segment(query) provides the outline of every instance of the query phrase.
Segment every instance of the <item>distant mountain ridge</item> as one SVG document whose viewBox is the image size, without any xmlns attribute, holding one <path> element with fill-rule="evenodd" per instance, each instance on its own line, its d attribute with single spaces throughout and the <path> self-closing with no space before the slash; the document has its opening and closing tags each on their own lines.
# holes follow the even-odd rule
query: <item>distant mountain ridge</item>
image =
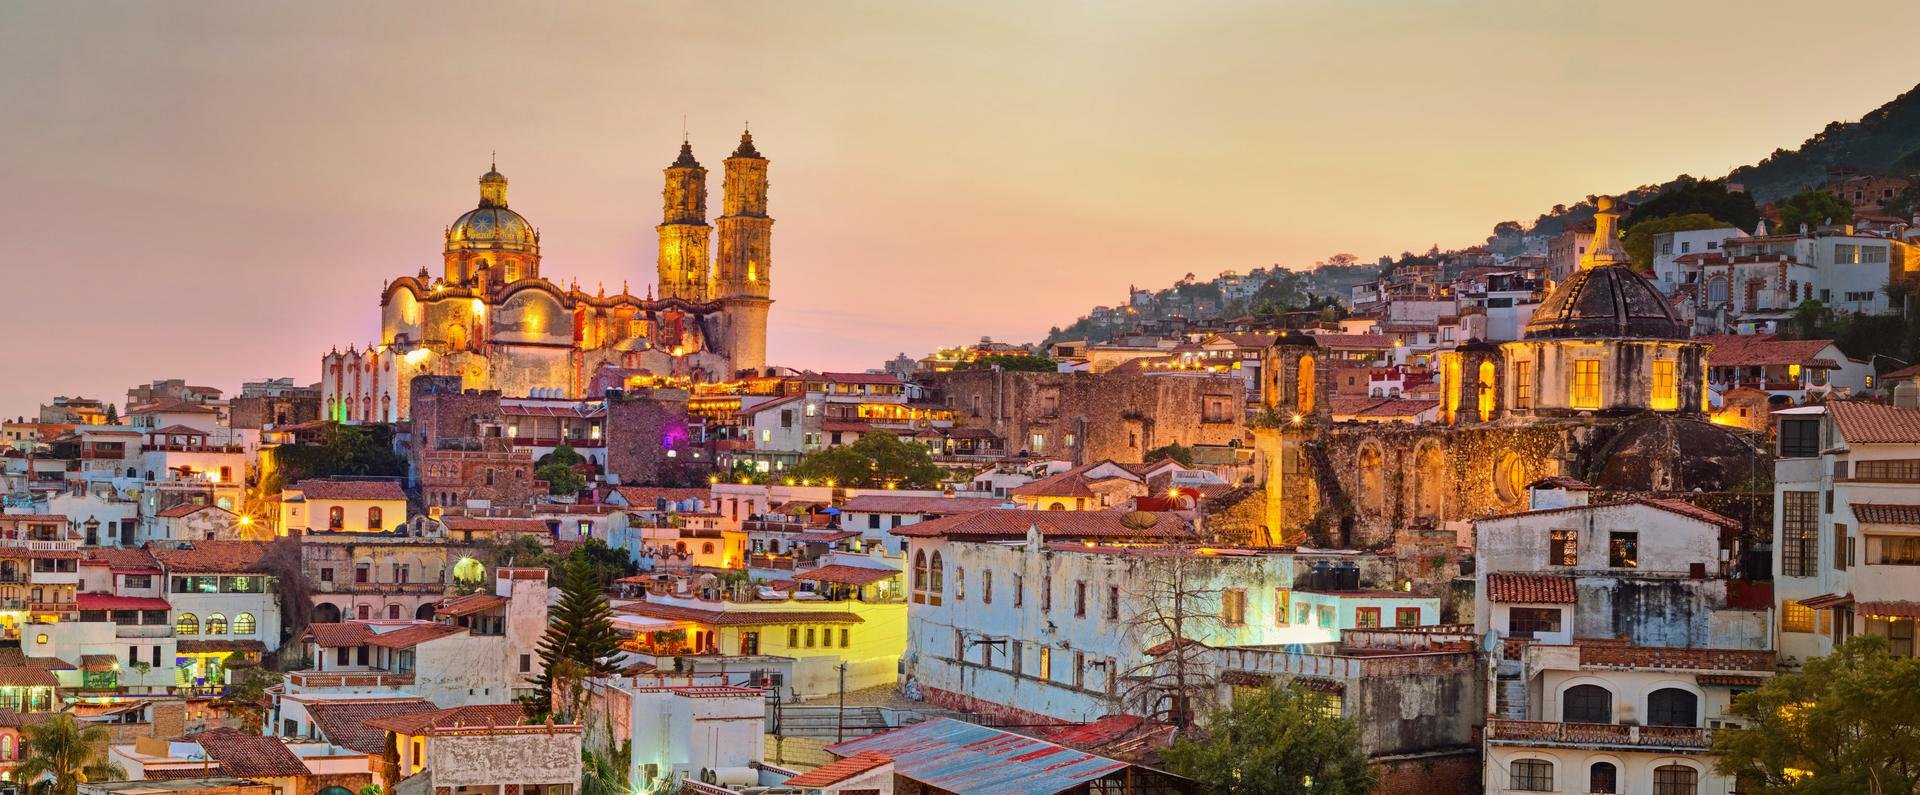
<svg viewBox="0 0 1920 795">
<path fill-rule="evenodd" d="M 1844 169 L 1867 174 L 1920 174 L 1920 84 L 1852 122 L 1834 121 L 1793 150 L 1777 149 L 1755 164 L 1738 167 L 1724 177 L 1725 182 L 1741 185 L 1761 205 L 1824 184 L 1832 171 Z M 1593 215 L 1592 202 L 1582 199 L 1571 204 L 1555 206 L 1524 227 L 1524 235 L 1555 235 L 1568 225 L 1588 221 Z M 1052 329 L 1046 341 L 1113 334 L 1121 318 L 1111 310 L 1083 317 L 1065 328 Z M 1648 199 L 1693 176 L 1682 175 L 1666 182 L 1614 192 L 1632 205 Z M 1318 269 L 1301 271 L 1306 282 L 1322 295 L 1332 292 Z M 1216 290 L 1207 290 L 1216 310 L 1247 309 L 1245 302 L 1236 307 Z M 1155 297 L 1172 293 L 1181 298 L 1194 289 L 1193 276 L 1188 277 Z M 1520 225 L 1504 221 L 1495 227 L 1495 237 L 1487 240 L 1490 246 Z M 1184 312 L 1208 308 L 1208 303 L 1182 300 L 1173 307 Z M 1263 277 L 1272 272 L 1260 268 L 1249 275 Z M 1223 278 L 1214 280 L 1214 285 L 1224 287 Z M 1383 268 L 1391 258 L 1381 258 Z"/>
</svg>

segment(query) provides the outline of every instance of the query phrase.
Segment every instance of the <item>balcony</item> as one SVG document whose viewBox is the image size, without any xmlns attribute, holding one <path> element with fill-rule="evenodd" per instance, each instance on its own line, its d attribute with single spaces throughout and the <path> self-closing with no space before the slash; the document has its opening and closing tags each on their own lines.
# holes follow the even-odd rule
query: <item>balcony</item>
<svg viewBox="0 0 1920 795">
<path fill-rule="evenodd" d="M 1486 731 L 1488 740 L 1496 744 L 1594 746 L 1683 750 L 1704 750 L 1712 745 L 1712 730 L 1694 727 L 1575 723 L 1501 719 L 1489 719 Z"/>
<path fill-rule="evenodd" d="M 169 624 L 153 624 L 131 625 L 121 624 L 116 626 L 115 634 L 117 638 L 160 638 L 173 636 L 173 626 Z"/>
<path fill-rule="evenodd" d="M 398 674 L 375 670 L 361 671 L 329 672 L 303 671 L 289 673 L 289 680 L 296 688 L 376 687 L 407 687 L 415 684 L 414 674 Z"/>
<path fill-rule="evenodd" d="M 27 602 L 27 611 L 34 614 L 58 614 L 67 619 L 77 618 L 78 612 L 77 602 Z"/>
<path fill-rule="evenodd" d="M 748 568 L 754 568 L 784 570 L 792 570 L 796 566 L 792 557 L 780 557 L 765 555 L 749 555 Z"/>
<path fill-rule="evenodd" d="M 812 525 L 796 522 L 782 522 L 759 520 L 748 520 L 743 523 L 743 531 L 748 532 L 772 532 L 795 533 L 803 532 L 814 529 Z"/>
</svg>

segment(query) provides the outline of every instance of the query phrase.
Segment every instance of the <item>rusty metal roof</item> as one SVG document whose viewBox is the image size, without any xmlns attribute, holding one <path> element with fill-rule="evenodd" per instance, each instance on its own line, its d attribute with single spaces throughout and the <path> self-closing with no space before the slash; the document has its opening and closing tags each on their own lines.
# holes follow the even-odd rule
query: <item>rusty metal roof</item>
<svg viewBox="0 0 1920 795">
<path fill-rule="evenodd" d="M 1129 763 L 1079 751 L 1030 737 L 942 717 L 893 731 L 828 746 L 827 750 L 845 758 L 872 751 L 893 759 L 895 774 L 942 790 L 977 795 L 1042 795 L 1067 791 L 1128 768 Z"/>
</svg>

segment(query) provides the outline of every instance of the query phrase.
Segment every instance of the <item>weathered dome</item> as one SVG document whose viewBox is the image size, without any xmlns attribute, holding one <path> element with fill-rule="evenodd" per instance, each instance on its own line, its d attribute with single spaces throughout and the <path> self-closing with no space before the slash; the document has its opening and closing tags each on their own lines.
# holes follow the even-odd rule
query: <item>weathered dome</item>
<svg viewBox="0 0 1920 795">
<path fill-rule="evenodd" d="M 1756 446 L 1756 435 L 1698 419 L 1648 412 L 1624 421 L 1589 452 L 1585 468 L 1589 483 L 1603 490 L 1640 492 L 1731 491 L 1771 469 L 1770 454 Z"/>
<path fill-rule="evenodd" d="M 1625 265 L 1605 265 L 1577 271 L 1551 293 L 1534 312 L 1525 330 L 1524 338 L 1598 338 L 1621 337 L 1667 339 L 1685 339 L 1688 335 L 1666 299 L 1650 281 Z"/>
<path fill-rule="evenodd" d="M 448 229 L 447 242 L 449 248 L 498 249 L 513 251 L 531 251 L 537 246 L 537 236 L 532 226 L 523 216 L 505 207 L 480 207 L 460 215 Z"/>
</svg>

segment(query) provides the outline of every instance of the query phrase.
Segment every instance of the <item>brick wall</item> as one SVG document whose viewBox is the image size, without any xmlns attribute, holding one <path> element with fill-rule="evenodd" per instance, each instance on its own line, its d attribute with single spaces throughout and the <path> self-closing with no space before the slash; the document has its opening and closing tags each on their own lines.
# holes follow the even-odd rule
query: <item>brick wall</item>
<svg viewBox="0 0 1920 795">
<path fill-rule="evenodd" d="M 1372 763 L 1376 778 L 1373 795 L 1426 795 L 1430 793 L 1451 793 L 1464 794 L 1481 792 L 1481 759 L 1478 751 L 1464 751 L 1457 754 L 1394 759 L 1377 760 Z"/>
<path fill-rule="evenodd" d="M 605 431 L 607 472 L 624 485 L 700 485 L 711 470 L 711 452 L 694 445 L 688 434 L 685 398 L 669 400 L 653 396 L 628 395 L 609 398 Z"/>
<path fill-rule="evenodd" d="M 1043 436 L 1043 454 L 1069 456 L 1079 464 L 1109 458 L 1123 463 L 1140 462 L 1147 451 L 1170 443 L 1220 445 L 1244 439 L 1245 381 L 1238 375 L 960 371 L 933 375 L 930 382 L 956 414 L 960 426 L 985 427 L 1005 439 L 1009 451 L 1032 449 L 1035 434 Z M 1207 397 L 1227 399 L 1228 412 L 1211 420 L 1205 411 Z"/>
</svg>

